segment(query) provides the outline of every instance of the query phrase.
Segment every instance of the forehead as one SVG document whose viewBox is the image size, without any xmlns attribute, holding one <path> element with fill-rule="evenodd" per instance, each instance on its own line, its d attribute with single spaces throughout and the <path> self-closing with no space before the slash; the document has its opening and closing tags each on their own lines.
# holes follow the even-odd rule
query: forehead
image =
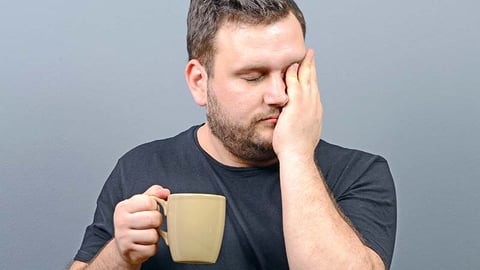
<svg viewBox="0 0 480 270">
<path fill-rule="evenodd" d="M 303 33 L 301 26 L 297 19 L 291 14 L 284 18 L 278 21 L 267 25 L 257 25 L 225 22 L 218 31 L 215 42 L 215 66 L 222 67 L 228 64 L 228 67 L 235 69 L 244 67 L 246 65 L 256 65 L 263 66 L 267 68 L 283 68 L 291 63 L 300 61 L 305 56 L 305 45 Z"/>
</svg>

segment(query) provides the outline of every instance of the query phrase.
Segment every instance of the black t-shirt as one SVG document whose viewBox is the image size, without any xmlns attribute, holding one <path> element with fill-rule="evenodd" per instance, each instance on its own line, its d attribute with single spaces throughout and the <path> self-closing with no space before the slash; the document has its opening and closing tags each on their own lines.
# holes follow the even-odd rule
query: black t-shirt
<svg viewBox="0 0 480 270">
<path fill-rule="evenodd" d="M 141 145 L 121 157 L 105 184 L 98 199 L 93 223 L 87 227 L 82 245 L 74 260 L 89 262 L 113 236 L 113 212 L 117 203 L 134 195 L 142 193 L 152 185 L 157 184 L 170 189 L 172 193 L 209 193 L 225 195 L 227 199 L 227 214 L 223 242 L 217 264 L 206 265 L 179 264 L 172 261 L 168 247 L 160 239 L 158 253 L 142 264 L 142 269 L 288 269 L 282 226 L 282 211 L 278 163 L 268 167 L 258 167 L 241 168 L 225 166 L 208 155 L 199 145 L 196 135 L 199 126 L 195 126 L 174 137 Z M 356 150 L 344 149 L 321 140 L 315 152 L 317 162 L 338 205 L 364 239 L 365 243 L 378 253 L 389 267 L 392 259 L 396 228 L 396 201 L 394 184 L 387 162 L 381 157 Z M 161 226 L 165 229 L 165 223 Z"/>
</svg>

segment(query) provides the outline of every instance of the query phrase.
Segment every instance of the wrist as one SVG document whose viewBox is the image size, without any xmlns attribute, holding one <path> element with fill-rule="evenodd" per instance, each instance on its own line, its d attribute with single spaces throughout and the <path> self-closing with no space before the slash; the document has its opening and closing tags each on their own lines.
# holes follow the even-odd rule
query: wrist
<svg viewBox="0 0 480 270">
<path fill-rule="evenodd" d="M 276 154 L 279 161 L 279 163 L 287 163 L 285 164 L 298 163 L 306 164 L 310 163 L 315 162 L 314 155 L 314 153 L 309 151 L 301 152 L 303 151 L 292 151 L 286 150 Z"/>
</svg>

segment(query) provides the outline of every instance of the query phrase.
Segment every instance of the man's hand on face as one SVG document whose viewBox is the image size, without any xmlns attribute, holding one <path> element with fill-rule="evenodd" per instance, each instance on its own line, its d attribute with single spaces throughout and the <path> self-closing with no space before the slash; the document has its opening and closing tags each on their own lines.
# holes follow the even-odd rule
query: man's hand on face
<svg viewBox="0 0 480 270">
<path fill-rule="evenodd" d="M 116 245 L 120 255 L 127 264 L 132 265 L 139 265 L 155 254 L 157 250 L 157 243 L 159 240 L 159 235 L 156 229 L 162 224 L 162 216 L 158 209 L 157 203 L 149 196 L 155 196 L 165 200 L 171 192 L 167 189 L 165 189 L 155 184 L 142 194 L 132 196 L 132 197 L 117 204 L 114 214 L 114 225 Z"/>
<path fill-rule="evenodd" d="M 317 82 L 317 76 L 315 64 L 314 53 L 313 49 L 308 49 L 304 59 L 301 64 L 293 64 L 287 70 L 285 79 L 289 101 L 283 108 L 274 131 L 273 140 L 273 147 L 280 161 L 283 156 L 293 158 L 309 158 L 313 157 L 314 150 L 320 139 L 321 134 L 323 109 L 320 98 L 320 94 Z"/>
</svg>

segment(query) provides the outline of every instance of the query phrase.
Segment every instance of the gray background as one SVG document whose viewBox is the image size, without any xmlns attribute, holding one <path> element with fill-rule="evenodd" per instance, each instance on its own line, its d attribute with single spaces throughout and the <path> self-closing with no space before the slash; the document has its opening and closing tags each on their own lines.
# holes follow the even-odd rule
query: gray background
<svg viewBox="0 0 480 270">
<path fill-rule="evenodd" d="M 187 1 L 59 1 L 19 1 L 0 1 L 0 269 L 61 269 L 66 267 L 80 245 L 85 226 L 90 224 L 99 190 L 118 158 L 132 147 L 147 141 L 174 135 L 189 126 L 204 121 L 204 112 L 192 101 L 183 77 L 183 69 L 187 59 L 184 39 Z M 389 2 L 377 0 L 355 1 L 304 1 L 298 1 L 308 20 L 308 44 L 316 50 L 320 84 L 325 108 L 323 138 L 331 142 L 380 154 L 387 158 L 396 181 L 399 207 L 398 235 L 392 269 L 480 269 L 480 197 L 478 193 L 480 186 L 480 125 L 479 18 L 480 2 L 464 0 L 454 1 L 430 0 Z"/>
</svg>

